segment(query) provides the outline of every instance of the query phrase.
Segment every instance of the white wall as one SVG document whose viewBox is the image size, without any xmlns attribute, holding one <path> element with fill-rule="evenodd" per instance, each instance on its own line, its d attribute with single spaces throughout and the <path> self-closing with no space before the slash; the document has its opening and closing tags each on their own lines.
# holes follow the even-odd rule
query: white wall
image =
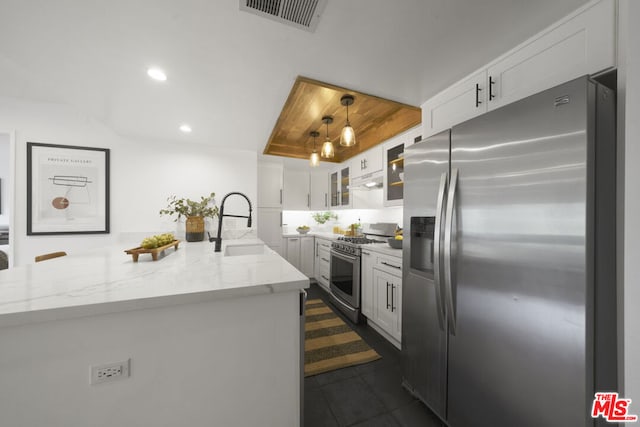
<svg viewBox="0 0 640 427">
<path fill-rule="evenodd" d="M 619 114 L 622 115 L 619 128 L 622 139 L 620 160 L 624 163 L 624 188 L 620 188 L 624 197 L 621 201 L 624 217 L 624 228 L 618 237 L 623 237 L 622 246 L 624 250 L 624 264 L 621 271 L 624 293 L 620 299 L 623 305 L 624 327 L 623 333 L 624 341 L 624 391 L 625 397 L 633 399 L 632 410 L 633 414 L 640 414 L 640 309 L 640 263 L 640 193 L 637 186 L 640 181 L 640 125 L 638 119 L 640 115 L 640 29 L 638 25 L 640 19 L 640 2 L 633 0 L 620 0 L 619 5 L 620 26 L 619 49 Z"/>
<path fill-rule="evenodd" d="M 181 139 L 178 135 L 173 142 L 137 141 L 121 137 L 100 123 L 64 105 L 31 102 L 8 98 L 0 98 L 0 128 L 16 130 L 16 190 L 14 215 L 15 223 L 15 265 L 30 263 L 35 255 L 60 250 L 71 253 L 102 245 L 113 244 L 120 233 L 155 231 L 179 231 L 170 218 L 160 218 L 158 211 L 166 205 L 166 198 L 172 194 L 196 199 L 213 191 L 219 204 L 223 195 L 231 191 L 243 191 L 251 200 L 256 201 L 257 154 L 249 151 L 212 149 L 202 145 L 188 144 L 188 136 Z M 26 142 L 33 142 L 111 148 L 111 210 L 111 233 L 107 235 L 60 236 L 26 236 L 26 146 Z M 226 212 L 244 214 L 247 210 L 245 201 L 229 199 Z M 233 221 L 225 222 L 229 225 L 235 225 Z"/>
<path fill-rule="evenodd" d="M 0 203 L 1 207 L 0 216 L 0 225 L 9 225 L 10 215 L 10 208 L 11 210 L 9 195 L 9 190 L 10 178 L 9 180 L 10 168 L 9 158 L 10 154 L 10 143 L 8 134 L 4 134 L 0 133 L 0 186 L 1 198 Z"/>
</svg>

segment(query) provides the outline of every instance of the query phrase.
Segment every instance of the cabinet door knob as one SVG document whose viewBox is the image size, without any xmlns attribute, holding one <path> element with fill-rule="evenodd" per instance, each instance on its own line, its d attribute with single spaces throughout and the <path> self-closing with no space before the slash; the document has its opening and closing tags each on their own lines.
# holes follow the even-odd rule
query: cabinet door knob
<svg viewBox="0 0 640 427">
<path fill-rule="evenodd" d="M 476 85 L 475 104 L 476 108 L 479 107 L 482 103 L 479 98 L 479 94 L 482 89 L 480 87 L 478 83 L 476 83 L 475 87 Z"/>
</svg>

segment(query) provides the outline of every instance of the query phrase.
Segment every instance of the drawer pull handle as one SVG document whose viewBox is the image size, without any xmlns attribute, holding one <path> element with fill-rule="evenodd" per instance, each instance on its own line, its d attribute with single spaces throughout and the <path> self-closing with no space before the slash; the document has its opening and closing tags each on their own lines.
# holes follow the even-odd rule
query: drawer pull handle
<svg viewBox="0 0 640 427">
<path fill-rule="evenodd" d="M 398 269 L 402 269 L 401 268 L 400 266 L 393 265 L 385 262 L 381 262 L 381 264 L 394 268 Z"/>
</svg>

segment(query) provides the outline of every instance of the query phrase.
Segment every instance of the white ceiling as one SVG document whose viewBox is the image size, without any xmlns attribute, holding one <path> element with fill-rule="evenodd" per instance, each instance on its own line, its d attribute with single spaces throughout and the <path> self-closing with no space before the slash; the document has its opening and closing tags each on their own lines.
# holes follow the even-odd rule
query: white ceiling
<svg viewBox="0 0 640 427">
<path fill-rule="evenodd" d="M 587 0 L 329 0 L 314 34 L 241 11 L 236 0 L 0 0 L 0 96 L 5 96 L 70 104 L 108 125 L 118 133 L 134 139 L 184 141 L 262 151 L 296 77 L 300 75 L 417 106 L 442 89 L 579 7 Z M 152 64 L 166 70 L 169 79 L 164 83 L 152 82 L 145 73 Z M 186 121 L 194 132 L 185 136 L 177 128 Z"/>
</svg>

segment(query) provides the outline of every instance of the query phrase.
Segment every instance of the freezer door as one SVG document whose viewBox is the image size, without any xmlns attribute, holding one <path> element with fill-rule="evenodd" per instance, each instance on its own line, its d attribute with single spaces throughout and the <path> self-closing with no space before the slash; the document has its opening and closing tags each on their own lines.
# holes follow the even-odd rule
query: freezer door
<svg viewBox="0 0 640 427">
<path fill-rule="evenodd" d="M 448 419 L 450 427 L 492 426 L 526 427 L 583 426 L 591 423 L 587 402 L 590 386 L 591 352 L 587 350 L 590 332 L 586 302 L 589 298 L 586 269 L 588 117 L 589 79 L 582 78 L 494 111 L 453 128 L 452 133 L 451 169 L 459 172 L 453 207 L 451 250 L 454 333 L 449 338 Z"/>
<path fill-rule="evenodd" d="M 403 247 L 402 344 L 401 362 L 404 385 L 443 419 L 446 413 L 446 396 L 447 340 L 445 314 L 440 287 L 435 277 L 442 268 L 437 254 L 440 235 L 439 228 L 441 217 L 438 213 L 438 206 L 443 207 L 449 168 L 450 135 L 448 130 L 407 148 L 404 157 L 404 236 Z"/>
</svg>

